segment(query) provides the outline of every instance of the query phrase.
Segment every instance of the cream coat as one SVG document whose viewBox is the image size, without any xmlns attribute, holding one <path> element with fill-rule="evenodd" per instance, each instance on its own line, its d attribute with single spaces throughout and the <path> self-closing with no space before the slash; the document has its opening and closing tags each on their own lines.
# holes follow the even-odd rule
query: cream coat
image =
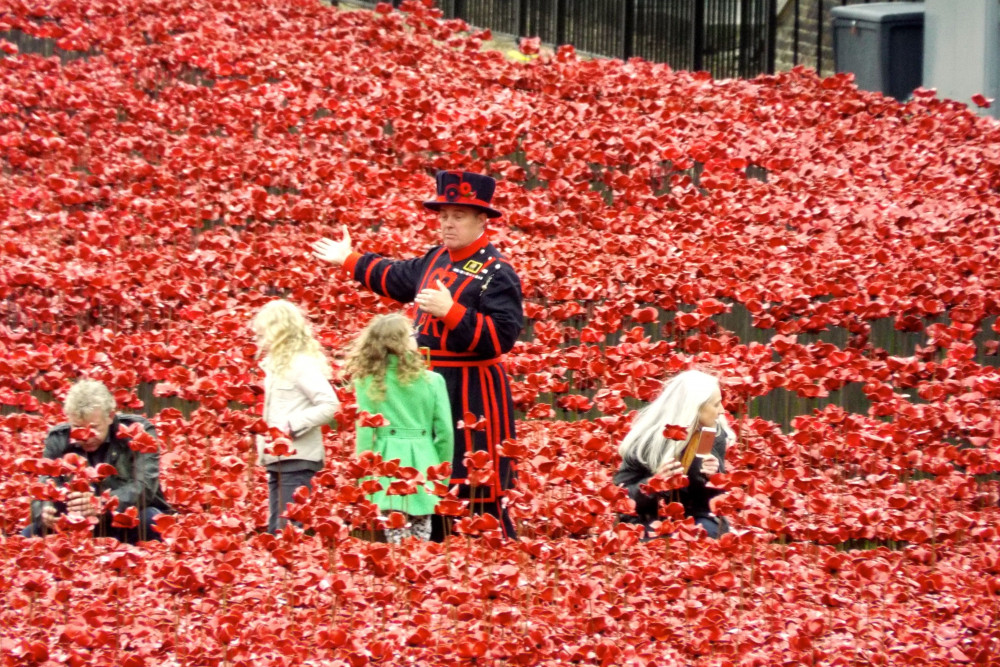
<svg viewBox="0 0 1000 667">
<path fill-rule="evenodd" d="M 293 439 L 292 446 L 297 452 L 291 456 L 279 458 L 263 454 L 268 445 L 267 437 L 258 436 L 257 441 L 259 461 L 264 466 L 281 461 L 301 459 L 323 463 L 324 451 L 320 426 L 329 422 L 340 404 L 329 381 L 323 376 L 317 363 L 311 357 L 300 355 L 293 359 L 290 369 L 285 375 L 277 376 L 267 371 L 267 358 L 260 366 L 265 370 L 263 419 L 269 426 L 286 430 L 290 428 Z"/>
</svg>

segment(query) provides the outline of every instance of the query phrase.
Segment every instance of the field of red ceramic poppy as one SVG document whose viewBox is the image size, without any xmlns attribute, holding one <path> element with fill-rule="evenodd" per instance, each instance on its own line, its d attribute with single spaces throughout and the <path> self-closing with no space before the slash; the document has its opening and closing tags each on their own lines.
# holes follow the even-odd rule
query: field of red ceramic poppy
<svg viewBox="0 0 1000 667">
<path fill-rule="evenodd" d="M 806 70 L 727 82 L 646 62 L 582 61 L 567 47 L 525 65 L 479 49 L 485 35 L 411 1 L 402 12 L 341 12 L 309 0 L 1 1 L 0 81 L 0 348 L 0 664 L 11 665 L 735 665 L 989 664 L 1000 651 L 1000 376 L 996 362 L 1000 297 L 1000 127 L 922 89 L 905 105 L 855 89 L 847 76 L 818 79 Z M 503 542 L 490 519 L 463 516 L 462 502 L 445 499 L 442 511 L 456 516 L 455 534 L 442 544 L 370 542 L 373 514 L 358 481 L 373 471 L 409 478 L 389 463 L 354 457 L 352 396 L 327 434 L 327 468 L 290 512 L 309 530 L 266 535 L 266 482 L 251 453 L 262 389 L 248 320 L 264 302 L 281 295 L 306 307 L 332 356 L 374 313 L 393 308 L 307 256 L 311 241 L 349 226 L 358 248 L 408 257 L 436 241 L 435 218 L 420 208 L 442 166 L 487 172 L 500 180 L 494 204 L 506 214 L 490 233 L 523 277 L 529 328 L 508 359 L 521 419 L 506 452 L 519 460 L 520 484 L 509 500 L 520 538 Z M 162 484 L 177 513 L 159 524 L 165 541 L 136 547 L 88 538 L 72 523 L 45 540 L 22 539 L 30 498 L 48 494 L 38 475 L 62 465 L 81 478 L 96 472 L 38 460 L 45 429 L 62 419 L 60 401 L 71 382 L 85 373 L 113 387 L 122 410 L 149 413 L 162 436 Z M 645 544 L 614 516 L 628 504 L 611 481 L 629 412 L 656 393 L 664 377 L 694 365 L 720 374 L 738 438 L 729 448 L 721 511 L 734 531 L 713 542 L 667 507 L 658 539 Z M 755 408 L 783 395 L 812 402 L 786 424 L 766 421 Z M 864 397 L 864 410 L 821 401 L 848 388 Z M 876 333 L 887 328 L 914 342 L 905 350 L 890 349 Z"/>
</svg>

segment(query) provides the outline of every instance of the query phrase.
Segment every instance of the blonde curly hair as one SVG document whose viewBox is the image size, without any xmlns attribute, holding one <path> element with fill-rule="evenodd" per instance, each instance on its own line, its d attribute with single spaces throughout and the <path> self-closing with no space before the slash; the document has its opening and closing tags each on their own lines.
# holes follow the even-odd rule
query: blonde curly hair
<svg viewBox="0 0 1000 667">
<path fill-rule="evenodd" d="M 253 329 L 258 338 L 261 353 L 266 355 L 265 359 L 268 371 L 280 376 L 289 372 L 295 356 L 302 355 L 316 362 L 324 376 L 329 379 L 332 375 L 332 369 L 319 343 L 314 337 L 307 319 L 299 308 L 287 300 L 274 300 L 262 307 L 253 320 Z"/>
<path fill-rule="evenodd" d="M 412 322 L 401 313 L 376 316 L 361 332 L 348 351 L 344 366 L 344 372 L 354 380 L 372 378 L 366 393 L 372 400 L 379 401 L 384 400 L 386 392 L 385 378 L 391 356 L 398 357 L 397 377 L 400 385 L 407 385 L 419 378 L 426 370 L 422 357 L 412 348 L 411 337 L 413 333 Z"/>
</svg>

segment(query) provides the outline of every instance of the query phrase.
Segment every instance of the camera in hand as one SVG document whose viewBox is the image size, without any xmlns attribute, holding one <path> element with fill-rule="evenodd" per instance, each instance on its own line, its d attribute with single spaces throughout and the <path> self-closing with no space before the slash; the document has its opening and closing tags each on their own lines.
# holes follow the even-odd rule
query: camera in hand
<svg viewBox="0 0 1000 667">
<path fill-rule="evenodd" d="M 700 438 L 698 443 L 697 454 L 703 456 L 712 454 L 712 452 L 716 435 L 716 429 L 711 427 L 702 427 L 700 434 Z"/>
</svg>

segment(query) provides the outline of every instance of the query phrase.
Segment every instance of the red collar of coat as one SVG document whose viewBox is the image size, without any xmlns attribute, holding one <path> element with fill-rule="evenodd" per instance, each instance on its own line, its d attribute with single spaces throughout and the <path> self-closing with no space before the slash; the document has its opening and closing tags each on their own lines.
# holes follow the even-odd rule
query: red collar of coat
<svg viewBox="0 0 1000 667">
<path fill-rule="evenodd" d="M 485 231 L 481 236 L 470 244 L 458 250 L 448 250 L 452 262 L 457 262 L 465 260 L 471 257 L 477 252 L 487 246 L 490 242 L 488 234 Z"/>
</svg>

